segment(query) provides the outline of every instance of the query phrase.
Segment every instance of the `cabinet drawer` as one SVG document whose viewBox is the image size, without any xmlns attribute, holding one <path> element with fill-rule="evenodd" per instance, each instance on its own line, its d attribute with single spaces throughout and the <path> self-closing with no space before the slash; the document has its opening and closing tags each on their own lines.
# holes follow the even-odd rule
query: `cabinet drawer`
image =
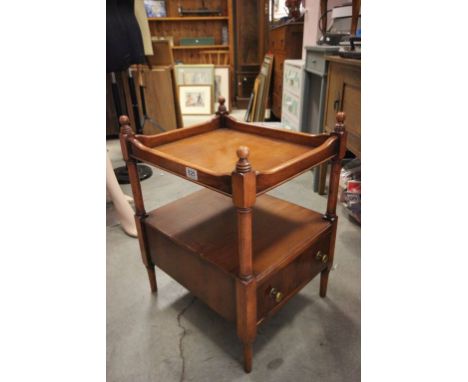
<svg viewBox="0 0 468 382">
<path fill-rule="evenodd" d="M 308 51 L 306 57 L 306 69 L 317 74 L 321 75 L 325 75 L 326 71 L 326 66 L 325 62 L 324 55 L 320 53 Z"/>
<path fill-rule="evenodd" d="M 289 93 L 285 91 L 283 94 L 282 105 L 282 113 L 286 112 L 290 115 L 297 120 L 300 120 L 301 116 L 301 108 L 300 99 L 296 96 Z"/>
<path fill-rule="evenodd" d="M 326 105 L 324 130 L 328 132 L 333 131 L 336 120 L 336 111 L 344 111 L 346 114 L 345 126 L 348 133 L 347 148 L 359 157 L 360 155 L 361 106 L 360 73 L 361 68 L 334 62 L 330 62 L 329 66 L 328 79 L 327 104 Z"/>
<path fill-rule="evenodd" d="M 283 94 L 274 92 L 273 94 L 272 109 L 273 114 L 278 118 L 281 118 L 281 113 L 282 99 L 282 95 Z"/>
<path fill-rule="evenodd" d="M 270 49 L 274 51 L 276 50 L 282 51 L 285 49 L 286 33 L 286 28 L 277 28 L 279 29 L 275 29 L 271 30 L 270 35 Z"/>
<path fill-rule="evenodd" d="M 274 56 L 273 65 L 273 69 L 275 73 L 281 72 L 281 75 L 283 72 L 284 62 L 286 58 L 287 57 L 283 54 L 276 54 L 275 52 Z"/>
<path fill-rule="evenodd" d="M 284 67 L 284 71 L 283 84 L 285 90 L 299 97 L 301 96 L 302 87 L 303 79 L 303 74 L 302 69 L 296 66 L 288 64 L 288 61 L 286 61 Z"/>
<path fill-rule="evenodd" d="M 277 271 L 271 276 L 257 285 L 257 319 L 260 321 L 278 309 L 288 300 L 293 296 L 313 278 L 326 268 L 327 263 L 317 260 L 316 256 L 319 250 L 323 254 L 328 254 L 330 243 L 331 234 L 328 233 L 317 242 L 310 247 L 289 264 Z"/>
<path fill-rule="evenodd" d="M 281 124 L 283 128 L 288 130 L 295 131 L 300 131 L 299 125 L 299 121 L 293 117 L 291 117 L 288 113 L 283 110 L 282 113 L 281 120 Z"/>
<path fill-rule="evenodd" d="M 274 92 L 279 94 L 283 94 L 283 78 L 281 75 L 281 73 L 275 73 L 273 77 L 273 90 Z"/>
</svg>

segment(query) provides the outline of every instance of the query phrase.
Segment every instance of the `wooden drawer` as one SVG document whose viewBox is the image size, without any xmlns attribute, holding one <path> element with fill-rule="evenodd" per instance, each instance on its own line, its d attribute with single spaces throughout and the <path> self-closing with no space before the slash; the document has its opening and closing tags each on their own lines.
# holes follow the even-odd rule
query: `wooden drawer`
<svg viewBox="0 0 468 382">
<path fill-rule="evenodd" d="M 274 52 L 274 58 L 273 67 L 275 72 L 279 72 L 283 73 L 283 69 L 285 58 L 286 60 L 286 55 L 282 53 L 280 53 Z"/>
<path fill-rule="evenodd" d="M 273 51 L 283 51 L 285 50 L 287 29 L 285 28 L 277 28 L 279 29 L 275 29 L 271 30 L 270 35 L 270 49 Z"/>
<path fill-rule="evenodd" d="M 347 148 L 360 158 L 361 113 L 360 112 L 361 108 L 360 71 L 360 67 L 344 63 L 330 62 L 328 70 L 328 84 L 327 99 L 324 130 L 328 132 L 333 131 L 336 119 L 336 112 L 343 110 L 346 114 L 345 126 L 348 133 L 347 144 Z"/>
<path fill-rule="evenodd" d="M 326 74 L 326 65 L 323 53 L 307 51 L 306 60 L 306 70 L 307 70 L 322 76 Z"/>
<path fill-rule="evenodd" d="M 273 86 L 274 92 L 277 92 L 278 94 L 282 94 L 283 88 L 283 72 L 275 69 L 273 75 Z"/>
<path fill-rule="evenodd" d="M 235 296 L 235 283 L 233 278 L 196 253 L 184 248 L 153 227 L 144 223 L 144 228 L 148 239 L 147 246 L 147 250 L 154 264 L 203 301 L 212 309 L 222 316 L 231 321 L 234 321 L 236 317 Z"/>
<path fill-rule="evenodd" d="M 276 61 L 277 65 L 275 65 L 275 72 L 277 72 L 281 79 L 281 81 L 283 77 L 284 67 L 285 56 L 283 55 L 277 55 L 277 57 Z"/>
<path fill-rule="evenodd" d="M 311 280 L 323 270 L 326 268 L 326 264 L 316 259 L 318 251 L 328 254 L 330 243 L 331 233 L 327 234 L 301 254 L 293 261 L 265 280 L 259 283 L 257 287 L 257 320 L 261 321 L 270 314 L 274 313 L 278 309 L 293 296 L 297 293 Z M 282 298 L 278 301 L 272 293 L 272 289 L 274 289 L 282 294 Z"/>
<path fill-rule="evenodd" d="M 282 99 L 282 95 L 283 94 L 274 92 L 273 94 L 272 111 L 274 115 L 278 118 L 281 118 L 281 113 Z"/>
</svg>

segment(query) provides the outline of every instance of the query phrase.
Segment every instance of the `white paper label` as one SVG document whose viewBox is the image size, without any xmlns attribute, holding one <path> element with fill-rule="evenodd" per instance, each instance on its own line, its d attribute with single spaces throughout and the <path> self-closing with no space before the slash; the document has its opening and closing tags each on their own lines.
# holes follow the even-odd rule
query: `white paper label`
<svg viewBox="0 0 468 382">
<path fill-rule="evenodd" d="M 198 180 L 197 170 L 187 167 L 186 168 L 186 176 L 191 179 L 194 180 Z"/>
</svg>

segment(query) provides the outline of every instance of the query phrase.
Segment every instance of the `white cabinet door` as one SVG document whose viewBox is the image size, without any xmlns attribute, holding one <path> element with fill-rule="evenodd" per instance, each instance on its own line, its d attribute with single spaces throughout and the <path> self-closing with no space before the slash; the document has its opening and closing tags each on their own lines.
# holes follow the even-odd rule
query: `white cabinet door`
<svg viewBox="0 0 468 382">
<path fill-rule="evenodd" d="M 302 123 L 302 110 L 303 98 L 304 76 L 304 61 L 300 60 L 285 60 L 284 65 L 282 104 L 282 126 L 290 130 L 301 131 Z"/>
</svg>

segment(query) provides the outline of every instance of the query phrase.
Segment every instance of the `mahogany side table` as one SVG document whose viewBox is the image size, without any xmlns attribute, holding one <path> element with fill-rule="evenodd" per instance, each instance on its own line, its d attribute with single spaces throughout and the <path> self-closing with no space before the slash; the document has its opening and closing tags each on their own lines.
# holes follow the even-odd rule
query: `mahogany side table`
<svg viewBox="0 0 468 382">
<path fill-rule="evenodd" d="M 314 135 L 272 129 L 241 123 L 230 117 L 224 105 L 224 99 L 220 99 L 220 105 L 216 117 L 209 122 L 152 136 L 134 135 L 127 116 L 120 117 L 121 128 L 120 139 L 123 155 L 128 167 L 136 211 L 135 215 L 142 258 L 147 271 L 152 292 L 157 292 L 155 266 L 164 271 L 221 316 L 236 323 L 237 333 L 243 344 L 244 368 L 246 372 L 252 371 L 253 345 L 258 325 L 276 312 L 316 276 L 320 274 L 320 296 L 325 298 L 329 274 L 333 261 L 337 221 L 336 209 L 341 161 L 346 151 L 346 133 L 344 127 L 344 113 L 337 113 L 335 131 Z M 329 193 L 326 212 L 322 214 L 265 194 L 269 190 L 302 173 L 326 161 L 332 162 Z M 149 212 L 145 211 L 141 187 L 136 168 L 137 161 L 145 162 L 205 187 L 205 189 Z"/>
</svg>

